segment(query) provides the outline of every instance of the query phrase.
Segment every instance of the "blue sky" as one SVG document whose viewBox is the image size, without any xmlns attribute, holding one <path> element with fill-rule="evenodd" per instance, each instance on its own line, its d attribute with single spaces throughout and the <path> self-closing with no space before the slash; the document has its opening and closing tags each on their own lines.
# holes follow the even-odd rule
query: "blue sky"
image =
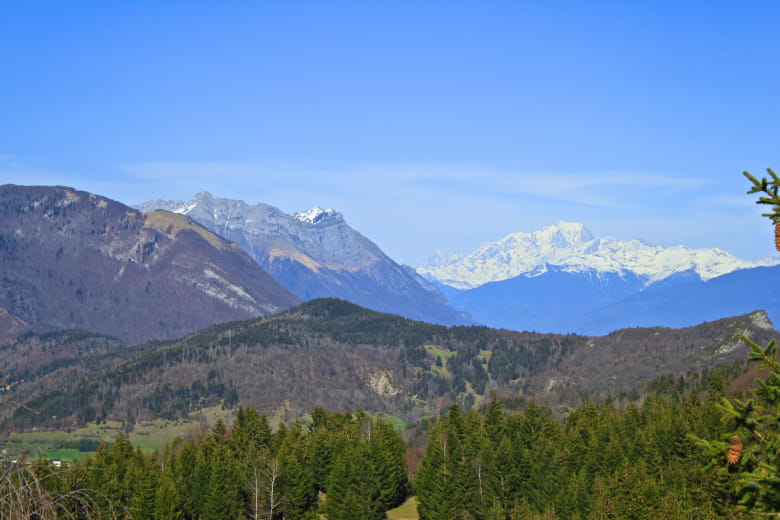
<svg viewBox="0 0 780 520">
<path fill-rule="evenodd" d="M 465 252 L 514 231 L 531 231 L 560 220 L 584 222 L 595 234 L 644 239 L 655 244 L 722 248 L 746 259 L 772 254 L 772 228 L 746 192 L 742 170 L 761 175 L 768 166 L 780 170 L 780 45 L 776 32 L 780 2 L 484 1 L 313 2 L 297 1 L 191 1 L 57 2 L 10 0 L 0 4 L 0 183 L 70 185 L 131 204 L 154 198 L 189 199 L 199 191 L 273 205 L 290 212 L 318 205 L 341 210 L 348 222 L 400 261 L 416 264 L 436 251 Z"/>
</svg>

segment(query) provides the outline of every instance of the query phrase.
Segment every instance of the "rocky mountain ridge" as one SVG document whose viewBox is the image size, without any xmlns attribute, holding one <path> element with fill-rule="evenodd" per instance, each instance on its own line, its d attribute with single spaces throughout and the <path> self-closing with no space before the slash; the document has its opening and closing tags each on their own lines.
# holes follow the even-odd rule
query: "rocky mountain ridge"
<svg viewBox="0 0 780 520">
<path fill-rule="evenodd" d="M 399 314 L 413 319 L 449 325 L 473 323 L 467 315 L 454 311 L 434 286 L 421 282 L 420 277 L 394 262 L 374 243 L 348 225 L 342 214 L 332 209 L 324 210 L 318 207 L 290 215 L 270 205 L 261 203 L 251 205 L 239 200 L 216 198 L 206 192 L 201 192 L 188 202 L 156 200 L 145 202 L 137 207 L 143 211 L 162 209 L 189 216 L 207 228 L 237 243 L 273 277 L 303 300 L 324 297 L 338 297 L 372 309 Z"/>
</svg>

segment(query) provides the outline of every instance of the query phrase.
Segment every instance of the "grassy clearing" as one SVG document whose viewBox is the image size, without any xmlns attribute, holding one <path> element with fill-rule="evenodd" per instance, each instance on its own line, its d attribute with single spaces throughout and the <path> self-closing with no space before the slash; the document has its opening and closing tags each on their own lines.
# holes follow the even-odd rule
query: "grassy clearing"
<svg viewBox="0 0 780 520">
<path fill-rule="evenodd" d="M 406 430 L 410 423 L 399 417 L 388 414 L 381 412 L 367 412 L 371 417 L 375 418 L 380 418 L 385 421 L 389 422 L 392 426 L 394 430 L 400 432 Z"/>
<path fill-rule="evenodd" d="M 417 512 L 417 506 L 416 497 L 412 496 L 407 499 L 403 504 L 387 512 L 387 520 L 419 520 L 419 516 Z M 324 508 L 326 497 L 324 493 L 320 492 L 318 499 L 320 509 Z M 318 520 L 327 520 L 327 516 L 322 513 L 318 513 Z"/>
<path fill-rule="evenodd" d="M 442 375 L 448 374 L 447 365 L 449 358 L 455 356 L 456 352 L 448 350 L 442 347 L 435 345 L 424 345 L 425 350 L 435 358 L 439 357 L 442 361 L 442 367 L 439 367 L 434 364 L 430 367 L 433 372 Z"/>
<path fill-rule="evenodd" d="M 418 520 L 419 516 L 417 510 L 417 506 L 416 497 L 413 496 L 408 499 L 403 504 L 396 508 L 387 512 L 387 520 Z"/>
<path fill-rule="evenodd" d="M 82 452 L 76 449 L 60 449 L 56 450 L 47 451 L 44 458 L 57 459 L 61 459 L 65 461 L 73 461 L 80 460 L 86 457 L 87 453 L 86 452 Z"/>
</svg>

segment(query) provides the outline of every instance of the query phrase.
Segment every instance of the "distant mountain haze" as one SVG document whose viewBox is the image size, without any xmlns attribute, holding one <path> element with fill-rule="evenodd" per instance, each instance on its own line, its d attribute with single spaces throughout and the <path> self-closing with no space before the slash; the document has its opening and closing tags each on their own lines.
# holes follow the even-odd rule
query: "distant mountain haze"
<svg viewBox="0 0 780 520">
<path fill-rule="evenodd" d="M 621 241 L 611 237 L 597 238 L 581 224 L 561 222 L 532 233 L 514 233 L 497 242 L 484 244 L 471 254 L 446 258 L 441 256 L 418 268 L 420 274 L 437 284 L 455 308 L 467 312 L 479 322 L 490 326 L 518 330 L 601 335 L 617 329 L 638 326 L 691 326 L 702 322 L 761 309 L 768 311 L 770 318 L 780 320 L 780 302 L 770 287 L 777 287 L 778 257 L 767 258 L 757 262 L 741 260 L 720 249 L 691 249 L 681 246 L 666 248 L 647 244 L 639 240 Z"/>
<path fill-rule="evenodd" d="M 204 191 L 189 201 L 152 200 L 137 206 L 142 211 L 162 209 L 189 216 L 205 227 L 237 243 L 273 277 L 303 300 L 325 297 L 337 297 L 371 309 L 398 314 L 412 319 L 447 325 L 474 323 L 467 315 L 451 308 L 438 290 L 412 270 L 394 262 L 373 242 L 349 226 L 341 214 L 335 210 L 318 208 L 290 214 L 263 203 L 251 205 L 239 200 L 216 198 Z"/>
<path fill-rule="evenodd" d="M 177 337 L 214 323 L 273 314 L 301 301 L 266 273 L 239 247 L 184 216 L 162 211 L 144 213 L 107 198 L 70 188 L 0 185 L 0 336 L 7 339 L 27 330 L 37 332 L 70 328 L 81 328 L 118 337 L 130 342 Z"/>
</svg>

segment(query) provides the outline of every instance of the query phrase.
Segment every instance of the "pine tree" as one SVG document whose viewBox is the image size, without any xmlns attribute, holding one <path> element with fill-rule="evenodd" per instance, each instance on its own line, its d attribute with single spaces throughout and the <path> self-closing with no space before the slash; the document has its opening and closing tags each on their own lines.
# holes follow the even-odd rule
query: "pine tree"
<svg viewBox="0 0 780 520">
<path fill-rule="evenodd" d="M 748 400 L 722 398 L 721 408 L 732 429 L 719 440 L 707 440 L 697 436 L 693 437 L 711 458 L 712 466 L 722 482 L 727 483 L 732 497 L 744 511 L 766 513 L 780 513 L 780 431 L 780 364 L 777 360 L 778 346 L 774 339 L 764 348 L 746 337 L 741 337 L 750 347 L 749 359 L 760 363 L 758 367 L 770 369 L 769 375 L 758 381 L 759 387 Z"/>
<path fill-rule="evenodd" d="M 460 486 L 458 480 L 458 461 L 460 457 L 459 439 L 462 435 L 462 415 L 459 407 L 456 405 L 450 408 L 450 412 L 446 420 L 438 422 L 430 431 L 427 448 L 415 481 L 418 501 L 418 512 L 421 520 L 448 520 L 456 517 L 461 508 Z"/>
<path fill-rule="evenodd" d="M 251 447 L 258 451 L 266 449 L 270 446 L 271 436 L 271 429 L 266 416 L 258 414 L 258 412 L 252 408 L 244 409 L 240 407 L 231 431 L 231 439 L 234 449 L 245 455 L 248 449 Z"/>
<path fill-rule="evenodd" d="M 134 520 L 155 520 L 155 504 L 157 492 L 159 485 L 159 471 L 152 458 L 144 456 L 138 447 L 132 459 L 132 463 L 128 473 L 127 484 L 131 486 L 132 491 L 132 495 L 129 502 L 129 508 L 132 513 Z"/>
<path fill-rule="evenodd" d="M 182 508 L 181 499 L 178 492 L 174 474 L 171 469 L 167 468 L 161 474 L 159 487 L 156 492 L 154 502 L 154 518 L 157 520 L 184 520 L 184 515 Z"/>
<path fill-rule="evenodd" d="M 237 463 L 230 455 L 230 451 L 224 444 L 220 444 L 212 453 L 212 458 L 207 487 L 202 510 L 202 520 L 231 520 L 239 518 L 243 510 L 244 500 L 242 493 L 244 487 L 237 467 Z"/>
<path fill-rule="evenodd" d="M 370 456 L 367 443 L 361 439 L 354 444 L 350 450 L 341 452 L 336 459 L 329 477 L 328 486 L 328 494 L 326 504 L 326 512 L 329 520 L 349 520 L 354 519 L 377 520 L 384 518 L 384 510 L 379 500 L 380 492 L 380 484 L 376 478 L 376 468 Z"/>
<path fill-rule="evenodd" d="M 408 493 L 408 483 L 405 460 L 406 446 L 401 436 L 393 430 L 392 426 L 389 422 L 379 419 L 374 423 L 372 436 L 368 443 L 369 457 L 372 461 L 371 466 L 376 470 L 373 478 L 377 483 L 379 494 L 378 499 L 378 509 L 383 512 L 402 504 Z"/>
<path fill-rule="evenodd" d="M 174 480 L 177 492 L 185 518 L 196 518 L 200 510 L 200 499 L 205 491 L 205 480 L 208 476 L 205 470 L 209 466 L 199 464 L 199 450 L 194 441 L 187 441 L 183 445 L 174 465 L 170 461 L 168 465 Z"/>
<path fill-rule="evenodd" d="M 306 518 L 317 508 L 317 490 L 315 485 L 313 472 L 307 456 L 306 439 L 300 424 L 296 421 L 286 433 L 279 449 L 279 456 L 282 462 L 283 472 L 285 476 L 282 497 L 281 511 L 284 515 L 285 520 L 297 520 Z"/>
</svg>

